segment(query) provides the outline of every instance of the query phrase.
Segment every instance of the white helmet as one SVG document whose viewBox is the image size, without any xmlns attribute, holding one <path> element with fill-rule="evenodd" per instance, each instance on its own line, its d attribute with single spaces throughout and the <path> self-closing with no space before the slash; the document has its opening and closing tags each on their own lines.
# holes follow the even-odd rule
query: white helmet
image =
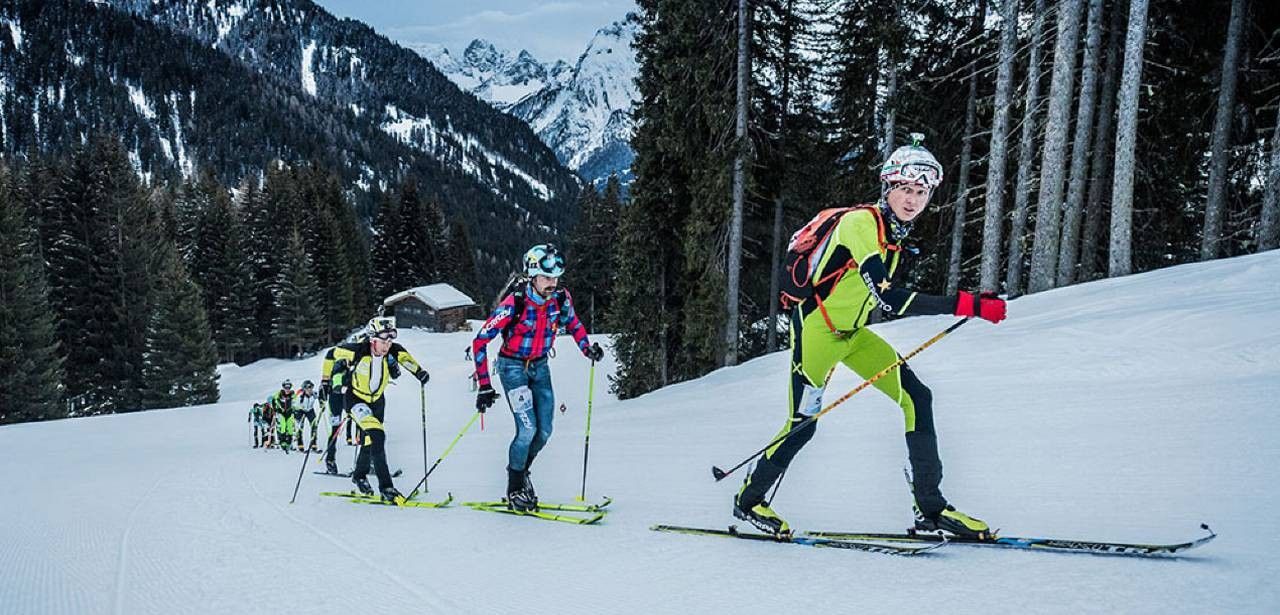
<svg viewBox="0 0 1280 615">
<path fill-rule="evenodd" d="M 364 333 L 370 337 L 377 337 L 384 336 L 390 339 L 395 339 L 397 332 L 396 321 L 394 317 L 386 316 L 378 316 L 370 320 L 367 324 Z"/>
<path fill-rule="evenodd" d="M 880 178 L 887 188 L 897 183 L 913 183 L 925 186 L 932 192 L 943 180 L 943 169 L 937 160 L 922 144 L 924 137 L 921 133 L 910 133 L 911 144 L 897 148 L 883 164 L 880 173 Z"/>
</svg>

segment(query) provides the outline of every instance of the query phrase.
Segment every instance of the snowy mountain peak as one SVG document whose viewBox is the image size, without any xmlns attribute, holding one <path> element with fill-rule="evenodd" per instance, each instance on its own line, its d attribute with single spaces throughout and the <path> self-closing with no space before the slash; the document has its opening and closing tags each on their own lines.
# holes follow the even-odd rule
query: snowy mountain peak
<svg viewBox="0 0 1280 615">
<path fill-rule="evenodd" d="M 482 39 L 475 39 L 464 49 L 463 58 L 466 63 L 476 70 L 484 72 L 490 72 L 500 67 L 504 60 L 504 55 L 489 41 Z"/>
<path fill-rule="evenodd" d="M 547 88 L 517 103 L 509 112 L 528 122 L 564 163 L 585 178 L 598 179 L 616 173 L 626 177 L 634 155 L 629 143 L 633 128 L 631 110 L 638 96 L 635 84 L 638 66 L 632 45 L 639 27 L 639 18 L 634 14 L 628 14 L 625 19 L 599 29 L 575 64 L 570 79 L 556 81 L 564 84 Z"/>
<path fill-rule="evenodd" d="M 553 84 L 556 75 L 567 75 L 565 70 L 558 68 L 566 64 L 562 60 L 549 65 L 543 63 L 527 50 L 513 52 L 499 48 L 490 41 L 483 39 L 473 39 L 463 51 L 460 58 L 453 56 L 446 47 L 436 44 L 417 44 L 410 47 L 430 61 L 454 83 L 501 110 L 505 110 L 523 98 Z"/>
<path fill-rule="evenodd" d="M 639 70 L 632 45 L 639 26 L 639 18 L 630 12 L 625 18 L 599 29 L 574 64 L 558 60 L 552 64 L 540 62 L 527 49 L 513 54 L 484 39 L 475 39 L 464 50 L 461 59 L 454 57 L 445 47 L 435 44 L 417 44 L 412 47 L 461 88 L 528 123 L 564 164 L 588 180 L 599 180 L 617 172 L 626 181 L 634 155 L 629 144 L 633 128 L 631 110 L 637 96 L 634 81 Z"/>
</svg>

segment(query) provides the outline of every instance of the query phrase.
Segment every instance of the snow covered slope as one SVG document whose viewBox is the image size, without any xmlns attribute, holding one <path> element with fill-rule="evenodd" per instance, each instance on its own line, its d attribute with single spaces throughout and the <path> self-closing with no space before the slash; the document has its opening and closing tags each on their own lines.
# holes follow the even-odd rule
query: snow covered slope
<svg viewBox="0 0 1280 615">
<path fill-rule="evenodd" d="M 786 358 L 780 352 L 624 403 L 596 392 L 588 492 L 614 496 L 613 510 L 600 527 L 576 527 L 454 508 L 439 510 L 360 506 L 315 495 L 344 481 L 306 473 L 297 503 L 287 504 L 302 457 L 250 449 L 247 407 L 284 378 L 316 378 L 320 360 L 270 361 L 222 371 L 225 404 L 0 428 L 5 486 L 0 507 L 0 613 L 353 612 L 509 613 L 844 613 L 848 612 L 1021 613 L 1273 612 L 1280 603 L 1280 538 L 1274 528 L 1280 476 L 1280 250 L 1056 290 L 1015 300 L 1001 326 L 973 321 L 911 362 L 934 394 L 949 499 L 1009 534 L 1143 541 L 1192 539 L 1201 520 L 1213 525 L 1219 540 L 1178 560 L 1160 561 L 948 547 L 929 557 L 909 558 L 652 533 L 651 523 L 726 526 L 736 481 L 712 482 L 710 464 L 731 464 L 764 444 L 784 420 Z M 819 433 L 789 471 L 774 506 L 800 529 L 898 530 L 910 522 L 910 498 L 900 476 L 905 459 L 901 417 L 893 403 L 868 390 L 823 419 Z M 581 470 L 587 363 L 562 339 L 552 370 L 566 412 L 532 474 L 543 500 L 568 500 L 576 493 Z M 426 393 L 432 460 L 469 417 L 472 401 L 463 353 L 469 335 L 404 332 L 401 340 L 434 374 Z M 484 430 L 469 433 L 431 479 L 431 493 L 469 499 L 497 497 L 504 484 L 505 450 L 513 430 L 509 414 L 495 407 Z M 407 489 L 422 473 L 418 386 L 406 377 L 388 391 L 389 456 Z M 953 321 L 926 316 L 876 327 L 904 353 Z M 830 390 L 842 394 L 858 381 L 839 369 Z M 342 446 L 340 465 L 349 466 L 351 449 Z"/>
</svg>

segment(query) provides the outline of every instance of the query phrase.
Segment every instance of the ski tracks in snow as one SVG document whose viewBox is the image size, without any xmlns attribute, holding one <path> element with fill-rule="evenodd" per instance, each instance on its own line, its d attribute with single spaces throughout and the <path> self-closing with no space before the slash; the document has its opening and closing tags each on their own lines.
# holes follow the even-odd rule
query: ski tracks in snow
<svg viewBox="0 0 1280 615">
<path fill-rule="evenodd" d="M 123 602 L 124 588 L 127 565 L 130 536 L 137 519 L 140 510 L 159 486 L 165 476 L 160 475 L 145 492 L 141 495 L 130 513 L 121 537 L 115 587 L 115 596 L 113 612 L 119 615 L 124 613 Z"/>
<path fill-rule="evenodd" d="M 241 468 L 241 473 L 244 481 L 254 493 L 258 500 L 298 526 L 321 538 L 358 562 L 358 566 L 329 561 L 329 570 L 338 571 L 340 576 L 343 571 L 360 571 L 373 574 L 361 575 L 348 580 L 359 582 L 362 590 L 368 591 L 368 583 L 380 575 L 413 596 L 417 601 L 408 603 L 408 607 L 415 610 L 423 609 L 427 612 L 464 612 L 462 605 L 422 591 L 417 587 L 344 543 L 341 539 L 335 537 L 289 511 L 285 505 L 278 504 L 265 495 Z M 386 600 L 386 596 L 381 596 L 377 600 Z"/>
</svg>

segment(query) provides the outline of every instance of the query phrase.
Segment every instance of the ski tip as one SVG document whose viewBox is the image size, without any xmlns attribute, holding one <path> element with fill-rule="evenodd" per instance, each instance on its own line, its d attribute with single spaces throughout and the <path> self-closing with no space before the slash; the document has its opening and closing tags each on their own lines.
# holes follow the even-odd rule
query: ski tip
<svg viewBox="0 0 1280 615">
<path fill-rule="evenodd" d="M 717 482 L 720 481 L 726 477 L 727 473 L 715 466 L 712 466 L 712 472 L 713 476 Z"/>
</svg>

